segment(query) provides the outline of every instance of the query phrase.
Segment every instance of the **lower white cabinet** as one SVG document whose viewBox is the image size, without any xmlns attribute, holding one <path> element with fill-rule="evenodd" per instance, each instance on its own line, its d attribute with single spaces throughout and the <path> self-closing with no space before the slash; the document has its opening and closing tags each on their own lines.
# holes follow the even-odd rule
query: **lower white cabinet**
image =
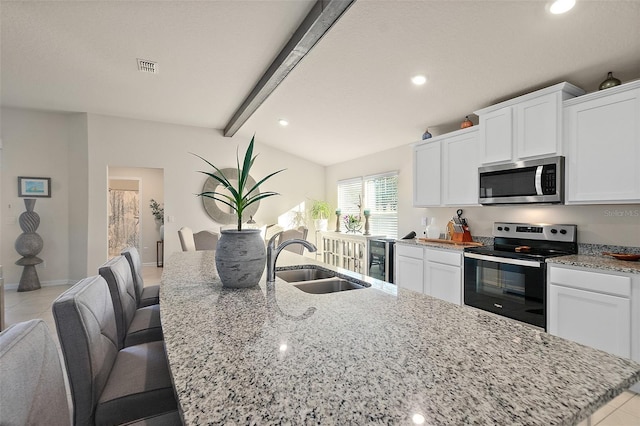
<svg viewBox="0 0 640 426">
<path fill-rule="evenodd" d="M 626 358 L 634 357 L 632 349 L 633 342 L 632 325 L 632 284 L 631 277 L 597 271 L 572 269 L 564 267 L 550 266 L 548 270 L 548 333 L 561 337 Z"/>
<path fill-rule="evenodd" d="M 425 248 L 425 293 L 437 298 L 443 300 L 460 305 L 462 304 L 462 269 L 461 264 L 462 258 L 462 254 L 457 252 Z"/>
<path fill-rule="evenodd" d="M 462 254 L 454 251 L 433 249 L 427 247 L 396 244 L 395 253 L 395 282 L 399 287 L 408 289 L 460 305 L 462 304 Z"/>
<path fill-rule="evenodd" d="M 395 282 L 398 287 L 407 289 L 421 293 L 423 293 L 424 277 L 424 251 L 422 247 L 396 244 L 395 249 Z"/>
</svg>

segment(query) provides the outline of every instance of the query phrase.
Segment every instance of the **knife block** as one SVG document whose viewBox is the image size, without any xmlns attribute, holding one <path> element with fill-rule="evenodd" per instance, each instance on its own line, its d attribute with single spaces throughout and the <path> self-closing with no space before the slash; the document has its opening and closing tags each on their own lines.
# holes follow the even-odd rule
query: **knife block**
<svg viewBox="0 0 640 426">
<path fill-rule="evenodd" d="M 458 242 L 471 242 L 473 241 L 468 226 L 463 226 L 464 232 L 454 232 L 452 236 L 452 240 Z"/>
</svg>

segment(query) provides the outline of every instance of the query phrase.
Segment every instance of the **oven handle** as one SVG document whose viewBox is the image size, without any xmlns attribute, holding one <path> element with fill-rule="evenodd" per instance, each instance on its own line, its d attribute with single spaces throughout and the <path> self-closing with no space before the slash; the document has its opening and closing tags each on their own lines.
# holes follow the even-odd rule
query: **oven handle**
<svg viewBox="0 0 640 426">
<path fill-rule="evenodd" d="M 543 265 L 539 262 L 527 260 L 506 258 L 500 257 L 483 255 L 474 253 L 464 253 L 464 256 L 470 258 L 492 262 L 497 263 L 509 264 L 514 265 L 532 267 L 539 268 Z"/>
</svg>

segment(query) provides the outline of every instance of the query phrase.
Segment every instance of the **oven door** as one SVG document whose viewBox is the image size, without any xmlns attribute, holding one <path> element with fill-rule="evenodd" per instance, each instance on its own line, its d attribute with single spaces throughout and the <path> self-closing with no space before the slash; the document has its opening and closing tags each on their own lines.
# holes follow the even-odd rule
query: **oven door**
<svg viewBox="0 0 640 426">
<path fill-rule="evenodd" d="M 545 308 L 546 290 L 545 279 L 546 271 L 544 262 L 521 259 L 505 258 L 474 253 L 464 253 L 464 303 L 468 305 L 534 325 L 546 329 L 546 315 Z"/>
</svg>

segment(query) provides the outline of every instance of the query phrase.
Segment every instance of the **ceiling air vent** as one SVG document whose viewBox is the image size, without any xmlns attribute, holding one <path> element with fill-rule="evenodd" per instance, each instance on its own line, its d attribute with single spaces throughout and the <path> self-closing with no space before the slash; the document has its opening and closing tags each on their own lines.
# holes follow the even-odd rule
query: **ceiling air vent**
<svg viewBox="0 0 640 426">
<path fill-rule="evenodd" d="M 147 60 L 137 58 L 138 67 L 138 71 L 156 74 L 158 73 L 158 67 L 156 62 L 154 62 Z"/>
</svg>

